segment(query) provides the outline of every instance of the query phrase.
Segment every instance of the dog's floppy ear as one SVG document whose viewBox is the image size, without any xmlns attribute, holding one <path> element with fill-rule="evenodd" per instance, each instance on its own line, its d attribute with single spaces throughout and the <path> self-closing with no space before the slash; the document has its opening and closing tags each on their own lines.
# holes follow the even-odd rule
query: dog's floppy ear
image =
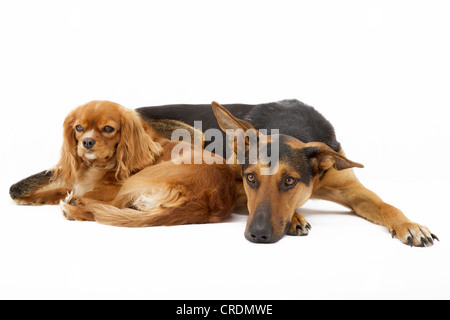
<svg viewBox="0 0 450 320">
<path fill-rule="evenodd" d="M 63 143 L 61 151 L 61 156 L 59 162 L 53 170 L 54 174 L 52 180 L 59 178 L 61 178 L 68 184 L 72 184 L 74 183 L 81 165 L 80 159 L 77 156 L 77 140 L 75 139 L 74 126 L 76 119 L 76 115 L 77 109 L 75 109 L 66 117 L 63 126 Z"/>
<path fill-rule="evenodd" d="M 351 168 L 356 167 L 361 168 L 365 167 L 363 165 L 352 161 L 348 159 L 343 155 L 334 151 L 329 147 L 325 144 L 320 142 L 309 142 L 311 143 L 306 143 L 303 149 L 306 155 L 310 160 L 311 164 L 313 168 L 316 172 L 321 172 L 330 168 L 333 167 L 337 170 L 342 170 Z"/>
<path fill-rule="evenodd" d="M 123 110 L 121 117 L 121 139 L 117 147 L 116 152 L 118 165 L 118 169 L 116 173 L 116 178 L 120 180 L 127 178 L 132 174 L 154 163 L 162 151 L 160 144 L 155 142 L 147 131 L 148 126 L 134 110 Z"/>
</svg>

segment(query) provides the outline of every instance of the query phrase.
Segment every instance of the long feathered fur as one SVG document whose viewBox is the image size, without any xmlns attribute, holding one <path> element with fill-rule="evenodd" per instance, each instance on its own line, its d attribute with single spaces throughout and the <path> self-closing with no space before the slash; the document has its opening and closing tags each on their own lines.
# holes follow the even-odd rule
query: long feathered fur
<svg viewBox="0 0 450 320">
<path fill-rule="evenodd" d="M 124 180 L 134 173 L 154 163 L 162 151 L 161 146 L 153 140 L 150 134 L 151 130 L 148 126 L 134 110 L 129 110 L 117 105 L 113 112 L 119 112 L 121 120 L 121 138 L 116 150 L 116 156 L 117 164 L 113 169 L 117 180 Z M 61 149 L 61 156 L 58 164 L 54 167 L 52 181 L 61 178 L 70 186 L 77 182 L 78 179 L 86 168 L 82 160 L 77 154 L 78 141 L 77 141 L 74 133 L 74 129 L 76 122 L 80 117 L 80 113 L 84 112 L 93 102 L 79 107 L 71 112 L 66 118 L 63 125 L 63 145 Z"/>
</svg>

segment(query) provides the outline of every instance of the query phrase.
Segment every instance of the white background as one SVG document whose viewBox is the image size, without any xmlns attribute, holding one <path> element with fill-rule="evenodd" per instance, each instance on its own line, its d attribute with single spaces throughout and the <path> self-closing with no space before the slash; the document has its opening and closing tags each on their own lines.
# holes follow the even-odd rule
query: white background
<svg viewBox="0 0 450 320">
<path fill-rule="evenodd" d="M 450 298 L 450 250 L 448 197 L 450 180 L 448 110 L 450 106 L 450 6 L 448 1 L 361 1 L 170 1 L 0 1 L 0 93 L 1 118 L 0 249 L 0 298 L 33 298 L 244 299 L 367 299 Z M 62 138 L 62 122 L 71 109 L 93 99 L 109 99 L 130 108 L 171 103 L 208 103 L 214 100 L 224 103 L 260 103 L 285 99 L 296 98 L 314 106 L 331 121 L 349 158 L 367 166 L 356 171 L 363 183 L 375 191 L 386 201 L 402 209 L 409 218 L 429 227 L 442 241 L 431 248 L 410 248 L 393 239 L 384 227 L 377 226 L 353 215 L 340 206 L 317 201 L 310 201 L 302 212 L 313 227 L 308 237 L 286 237 L 274 245 L 256 245 L 245 240 L 243 234 L 247 217 L 235 215 L 223 224 L 132 229 L 110 227 L 97 224 L 65 221 L 58 207 L 26 207 L 14 205 L 8 195 L 9 186 L 27 176 L 53 166 L 58 160 Z"/>
</svg>

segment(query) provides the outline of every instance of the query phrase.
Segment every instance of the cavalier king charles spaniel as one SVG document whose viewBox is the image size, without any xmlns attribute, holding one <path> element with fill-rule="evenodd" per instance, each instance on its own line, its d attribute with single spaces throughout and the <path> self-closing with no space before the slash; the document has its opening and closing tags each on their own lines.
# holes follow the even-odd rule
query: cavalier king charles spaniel
<svg viewBox="0 0 450 320">
<path fill-rule="evenodd" d="M 109 225 L 133 227 L 217 222 L 231 213 L 236 197 L 235 172 L 225 164 L 186 164 L 194 161 L 178 161 L 183 159 L 172 159 L 172 149 L 185 142 L 172 141 L 159 136 L 135 111 L 127 109 L 115 103 L 106 101 L 92 101 L 73 110 L 64 121 L 64 140 L 59 163 L 49 173 L 53 178 L 30 193 L 14 199 L 18 204 L 31 205 L 60 204 L 65 217 L 70 220 L 95 221 Z M 179 153 L 179 158 L 194 157 L 194 152 Z M 189 144 L 188 149 L 194 151 L 194 146 Z"/>
</svg>

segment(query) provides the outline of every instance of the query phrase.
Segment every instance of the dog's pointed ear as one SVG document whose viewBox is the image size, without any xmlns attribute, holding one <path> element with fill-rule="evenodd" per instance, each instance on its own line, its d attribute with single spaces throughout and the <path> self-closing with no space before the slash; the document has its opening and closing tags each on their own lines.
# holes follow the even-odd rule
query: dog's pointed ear
<svg viewBox="0 0 450 320">
<path fill-rule="evenodd" d="M 241 129 L 245 131 L 252 129 L 256 130 L 253 125 L 248 122 L 244 120 L 239 119 L 235 117 L 226 109 L 217 102 L 213 101 L 211 105 L 219 125 L 221 129 L 225 132 L 228 130 L 234 130 Z"/>
<path fill-rule="evenodd" d="M 212 108 L 221 129 L 226 133 L 227 141 L 227 155 L 229 150 L 234 150 L 234 154 L 237 158 L 237 163 L 241 164 L 245 163 L 245 155 L 249 150 L 251 146 L 256 146 L 260 135 L 259 131 L 254 128 L 252 124 L 244 120 L 239 119 L 235 117 L 226 109 L 218 103 L 214 101 L 212 104 Z M 232 161 L 233 155 L 231 158 L 227 158 L 227 161 Z"/>
<path fill-rule="evenodd" d="M 320 142 L 311 142 L 306 144 L 303 148 L 306 155 L 310 160 L 313 168 L 316 172 L 321 172 L 329 169 L 333 167 L 337 170 L 342 170 L 356 167 L 359 168 L 365 168 L 362 164 L 352 161 L 348 159 L 343 155 L 333 150 L 325 144 Z"/>
</svg>

